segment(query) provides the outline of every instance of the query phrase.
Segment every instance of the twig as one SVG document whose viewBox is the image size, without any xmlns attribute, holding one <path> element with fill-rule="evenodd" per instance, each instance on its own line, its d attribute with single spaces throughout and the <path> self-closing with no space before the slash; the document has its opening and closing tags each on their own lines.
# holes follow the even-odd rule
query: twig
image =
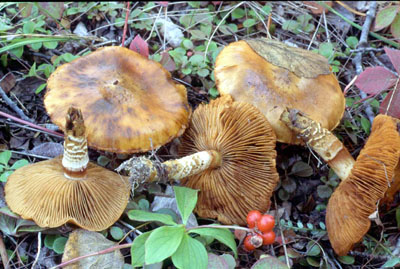
<svg viewBox="0 0 400 269">
<path fill-rule="evenodd" d="M 127 9 L 126 13 L 124 26 L 123 31 L 123 33 L 121 45 L 124 46 L 125 44 L 126 33 L 127 31 L 128 20 L 130 12 L 130 3 L 128 0 L 127 5 L 126 9 Z"/>
<path fill-rule="evenodd" d="M 38 249 L 36 257 L 31 267 L 33 269 L 37 263 L 39 259 L 41 248 L 41 232 L 38 232 Z"/>
<path fill-rule="evenodd" d="M 359 42 L 357 48 L 361 48 L 366 46 L 367 45 L 368 37 L 369 30 L 372 22 L 375 17 L 377 3 L 376 1 L 372 1 L 371 3 L 370 1 L 370 6 L 366 16 L 366 19 L 363 25 L 361 34 Z M 362 52 L 358 52 L 354 58 L 353 59 L 353 63 L 356 67 L 356 71 L 357 75 L 361 74 L 363 70 L 362 65 Z M 370 105 L 367 103 L 365 106 L 365 111 L 370 122 L 372 123 L 374 119 L 374 114 Z M 360 90 L 360 95 L 362 99 L 366 98 L 367 94 Z"/>
<path fill-rule="evenodd" d="M 26 121 L 31 122 L 33 122 L 33 120 L 26 116 L 22 110 L 10 99 L 4 91 L 0 85 L 0 94 L 2 98 L 10 108 L 12 108 L 20 117 Z"/>
<path fill-rule="evenodd" d="M 23 120 L 8 114 L 9 113 L 7 113 L 0 111 L 0 116 L 2 116 L 13 120 L 20 123 L 25 124 L 34 128 L 48 133 L 59 137 L 64 137 L 64 135 L 62 134 L 48 129 L 37 125 L 28 121 Z"/>
<path fill-rule="evenodd" d="M 341 1 L 337 1 L 335 2 L 342 6 L 346 9 L 355 14 L 360 16 L 364 16 L 362 17 L 366 16 L 366 14 L 359 12 L 356 10 L 352 8 L 346 4 Z"/>
<path fill-rule="evenodd" d="M 0 253 L 2 261 L 4 268 L 9 268 L 9 261 L 8 256 L 7 254 L 5 245 L 3 239 L 1 232 L 0 235 Z"/>
<path fill-rule="evenodd" d="M 345 21 L 351 25 L 359 30 L 363 31 L 363 27 L 362 27 L 356 23 L 353 22 L 341 14 L 331 7 L 326 4 L 322 1 L 318 1 L 318 4 L 329 10 L 331 12 L 338 16 Z M 369 34 L 374 37 L 394 47 L 398 49 L 400 48 L 400 44 L 394 41 L 388 39 L 380 35 L 373 32 L 369 31 Z M 368 13 L 367 16 L 368 18 Z"/>
</svg>

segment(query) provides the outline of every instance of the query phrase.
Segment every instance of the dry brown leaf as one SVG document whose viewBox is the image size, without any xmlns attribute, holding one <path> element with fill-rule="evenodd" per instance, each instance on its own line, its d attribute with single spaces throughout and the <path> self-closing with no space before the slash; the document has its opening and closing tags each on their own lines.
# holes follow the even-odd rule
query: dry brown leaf
<svg viewBox="0 0 400 269">
<path fill-rule="evenodd" d="M 83 229 L 78 229 L 71 233 L 65 247 L 64 253 L 62 259 L 63 262 L 82 256 L 107 249 L 117 244 L 107 239 L 100 233 L 88 231 Z M 112 269 L 117 268 L 122 268 L 124 264 L 124 260 L 123 256 L 119 250 L 115 250 L 114 252 L 88 257 L 63 268 L 72 269 L 84 268 L 88 269 L 101 268 L 108 268 Z"/>
</svg>

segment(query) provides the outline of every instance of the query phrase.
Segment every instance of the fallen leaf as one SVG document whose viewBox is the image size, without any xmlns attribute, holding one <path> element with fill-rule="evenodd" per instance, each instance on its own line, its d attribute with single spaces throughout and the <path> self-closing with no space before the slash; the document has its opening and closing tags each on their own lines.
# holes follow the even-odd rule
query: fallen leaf
<svg viewBox="0 0 400 269">
<path fill-rule="evenodd" d="M 382 114 L 386 114 L 388 115 L 399 119 L 400 117 L 400 85 L 398 85 L 396 89 L 389 92 L 388 94 L 382 102 L 380 108 L 380 113 Z"/>
<path fill-rule="evenodd" d="M 372 27 L 373 31 L 378 31 L 388 26 L 392 23 L 395 18 L 397 13 L 398 13 L 400 6 L 394 5 L 385 8 L 379 11 L 376 16 L 373 28 Z"/>
<path fill-rule="evenodd" d="M 280 260 L 273 256 L 268 255 L 264 255 L 267 257 L 264 257 L 257 261 L 251 268 L 252 269 L 262 269 L 266 268 L 275 269 L 288 269 L 288 266 L 284 263 L 280 261 Z"/>
<path fill-rule="evenodd" d="M 142 39 L 140 35 L 136 35 L 135 37 L 130 44 L 129 49 L 130 49 L 142 55 L 148 59 L 149 53 L 148 45 L 146 41 Z"/>
<path fill-rule="evenodd" d="M 0 83 L 0 85 L 4 92 L 7 93 L 14 87 L 16 83 L 15 76 L 11 73 L 7 73 L 3 78 Z"/>
<path fill-rule="evenodd" d="M 398 74 L 400 75 L 400 50 L 388 48 L 389 47 L 384 47 L 384 49 L 389 58 Z"/>
<path fill-rule="evenodd" d="M 53 142 L 45 142 L 33 148 L 33 149 L 29 151 L 29 153 L 41 156 L 50 157 L 48 158 L 53 158 L 62 154 L 63 154 L 63 152 L 64 148 L 62 144 Z"/>
<path fill-rule="evenodd" d="M 176 65 L 174 61 L 170 55 L 169 55 L 168 51 L 163 51 L 161 54 L 162 57 L 160 62 L 163 66 L 164 68 L 170 72 L 172 72 L 176 70 Z"/>
<path fill-rule="evenodd" d="M 379 67 L 369 67 L 364 70 L 358 77 L 355 82 L 355 84 L 359 89 L 368 94 L 374 95 L 378 94 L 383 91 L 388 89 L 395 85 L 396 77 L 388 70 L 383 67 L 377 66 Z"/>
<path fill-rule="evenodd" d="M 116 245 L 116 243 L 105 238 L 102 234 L 82 229 L 77 229 L 71 233 L 65 247 L 64 253 L 62 259 L 63 262 L 82 256 L 107 249 Z M 109 253 L 88 257 L 63 268 L 75 269 L 82 268 L 122 268 L 124 265 L 124 258 L 119 249 Z"/>
</svg>

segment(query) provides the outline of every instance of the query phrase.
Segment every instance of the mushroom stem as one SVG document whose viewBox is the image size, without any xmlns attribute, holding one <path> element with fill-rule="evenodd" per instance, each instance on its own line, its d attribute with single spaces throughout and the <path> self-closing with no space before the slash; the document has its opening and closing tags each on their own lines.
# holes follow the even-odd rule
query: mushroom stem
<svg viewBox="0 0 400 269">
<path fill-rule="evenodd" d="M 75 108 L 70 107 L 67 114 L 66 119 L 66 128 L 64 144 L 64 153 L 62 161 L 62 164 L 64 168 L 64 174 L 67 178 L 72 179 L 77 179 L 82 178 L 85 174 L 86 169 L 89 162 L 88 150 L 87 145 L 87 140 L 85 134 L 85 128 L 83 118 L 81 111 Z"/>
<path fill-rule="evenodd" d="M 183 157 L 179 159 L 169 160 L 162 163 L 156 160 L 153 161 L 146 157 L 134 157 L 126 161 L 117 168 L 118 173 L 123 169 L 129 171 L 130 177 L 141 182 L 161 181 L 167 179 L 176 181 L 202 172 L 205 170 L 220 167 L 222 160 L 219 152 L 212 150 L 208 150 L 195 153 L 191 155 Z"/>
<path fill-rule="evenodd" d="M 295 109 L 289 109 L 287 108 L 281 115 L 280 119 L 304 141 L 309 146 L 320 156 L 327 162 L 329 166 L 333 169 L 340 179 L 345 180 L 349 175 L 354 165 L 355 161 L 354 159 L 339 139 L 328 130 L 322 127 L 320 123 L 316 122 L 304 115 L 299 111 Z"/>
</svg>

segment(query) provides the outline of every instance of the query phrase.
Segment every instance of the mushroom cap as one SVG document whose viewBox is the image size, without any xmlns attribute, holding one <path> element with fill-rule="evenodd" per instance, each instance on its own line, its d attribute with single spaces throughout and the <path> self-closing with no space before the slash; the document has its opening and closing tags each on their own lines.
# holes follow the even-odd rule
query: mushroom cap
<svg viewBox="0 0 400 269">
<path fill-rule="evenodd" d="M 221 154 L 221 166 L 214 169 L 208 169 L 199 174 L 188 177 L 181 182 L 192 189 L 200 189 L 196 211 L 200 217 L 217 218 L 221 223 L 245 225 L 246 215 L 251 210 L 268 211 L 270 204 L 270 198 L 279 180 L 279 176 L 276 170 L 276 153 L 275 148 L 276 140 L 274 132 L 263 114 L 256 108 L 250 104 L 242 102 L 234 102 L 230 96 L 225 96 L 206 104 L 201 104 L 194 112 L 188 129 L 182 137 L 182 141 L 178 149 L 179 155 L 186 156 L 200 151 L 213 150 Z"/>
<path fill-rule="evenodd" d="M 52 121 L 64 130 L 66 113 L 70 106 L 77 107 L 82 111 L 86 127 L 86 132 L 89 146 L 101 150 L 122 153 L 144 152 L 165 144 L 183 133 L 187 126 L 191 110 L 187 100 L 187 95 L 185 87 L 173 81 L 169 72 L 158 63 L 148 59 L 133 51 L 122 47 L 112 46 L 99 49 L 92 53 L 58 67 L 48 80 L 44 103 Z"/>
<path fill-rule="evenodd" d="M 272 126 L 279 142 L 294 144 L 300 144 L 301 140 L 280 120 L 280 116 L 286 107 L 297 109 L 308 115 L 312 119 L 320 123 L 325 128 L 331 130 L 338 125 L 343 115 L 345 107 L 345 99 L 335 75 L 331 73 L 327 60 L 322 56 L 303 49 L 291 47 L 277 41 L 265 39 L 250 40 L 234 42 L 225 47 L 217 57 L 214 71 L 217 87 L 221 95 L 230 94 L 237 101 L 247 102 L 253 104 L 265 115 Z"/>
<path fill-rule="evenodd" d="M 10 209 L 25 219 L 30 219 L 36 222 L 40 227 L 57 227 L 67 223 L 72 223 L 87 230 L 96 231 L 104 230 L 117 221 L 123 212 L 128 202 L 130 190 L 129 184 L 126 178 L 93 163 L 89 163 L 87 169 L 86 177 L 81 180 L 72 180 L 65 177 L 60 156 L 53 159 L 31 164 L 18 169 L 10 175 L 5 186 L 5 199 Z"/>
<path fill-rule="evenodd" d="M 393 176 L 395 168 L 399 160 L 400 152 L 399 144 L 400 139 L 395 120 L 389 116 L 383 115 L 378 115 L 373 122 L 371 134 L 359 155 L 349 177 L 340 183 L 332 195 L 327 206 L 326 224 L 329 238 L 334 251 L 339 255 L 344 256 L 352 248 L 355 243 L 359 242 L 369 229 L 370 225 L 370 221 L 368 217 L 377 209 L 377 203 L 384 195 Z"/>
</svg>

